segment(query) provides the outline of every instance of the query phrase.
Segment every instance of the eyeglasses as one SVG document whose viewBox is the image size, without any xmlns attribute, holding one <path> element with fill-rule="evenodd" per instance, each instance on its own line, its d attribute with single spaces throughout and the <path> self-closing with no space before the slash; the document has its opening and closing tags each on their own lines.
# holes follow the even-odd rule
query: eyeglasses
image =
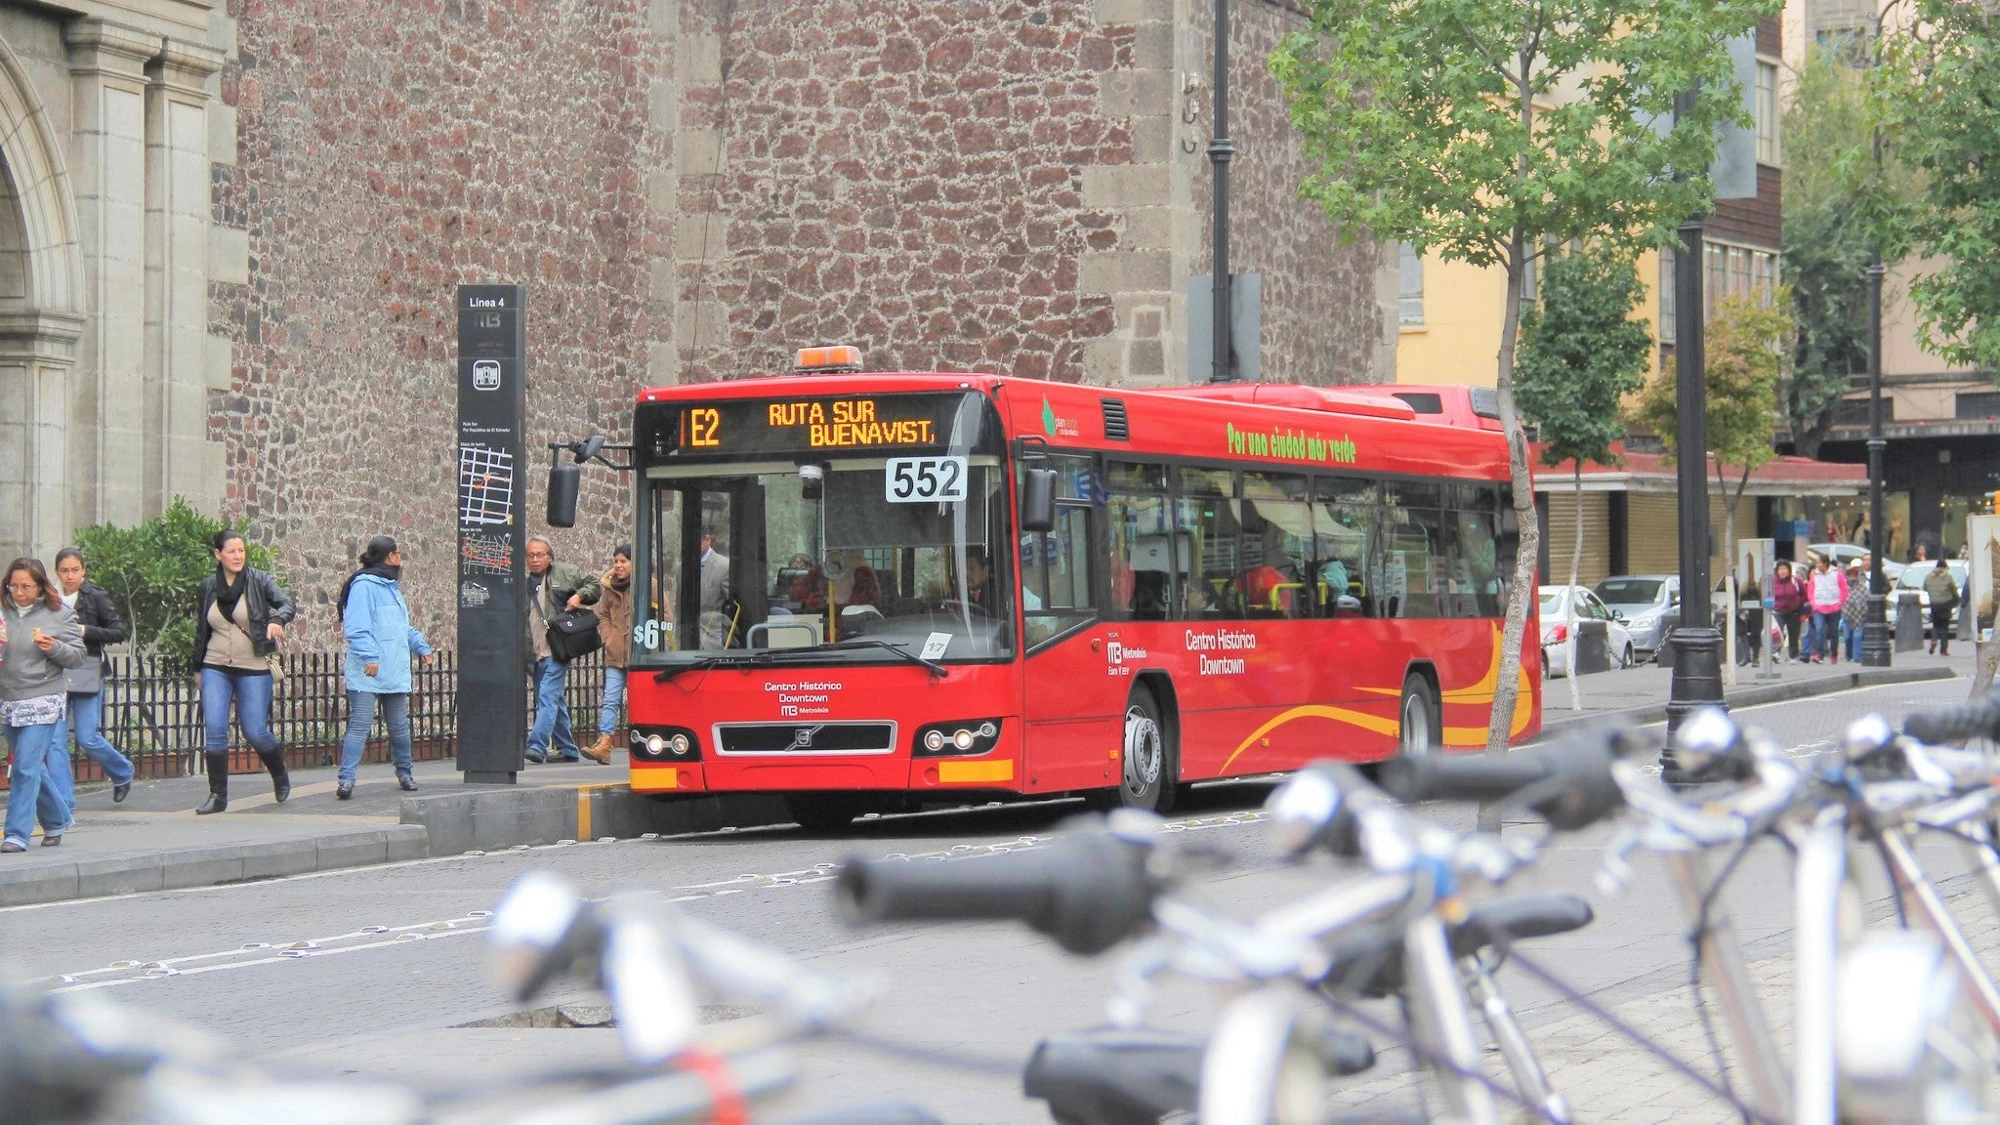
<svg viewBox="0 0 2000 1125">
<path fill-rule="evenodd" d="M 9 583 L 6 588 L 10 591 L 17 592 L 38 592 L 40 588 L 39 584 L 32 583 Z"/>
</svg>

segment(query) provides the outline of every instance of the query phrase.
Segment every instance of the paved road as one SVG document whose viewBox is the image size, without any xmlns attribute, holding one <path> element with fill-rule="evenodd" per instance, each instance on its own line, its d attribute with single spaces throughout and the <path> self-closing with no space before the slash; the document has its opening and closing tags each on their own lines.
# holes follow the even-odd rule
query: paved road
<svg viewBox="0 0 2000 1125">
<path fill-rule="evenodd" d="M 199 1022 L 291 1067 L 322 1073 L 466 1078 L 520 1071 L 524 1059 L 608 1057 L 613 1047 L 606 1032 L 495 1030 L 446 1031 L 508 1010 L 486 976 L 480 916 L 530 866 L 557 871 L 593 895 L 633 887 L 662 891 L 692 911 L 831 971 L 886 973 L 892 989 L 867 1018 L 872 1028 L 933 1050 L 975 1055 L 1011 1064 L 1045 1031 L 1098 1023 L 1113 961 L 1069 959 L 1019 929 L 985 925 L 854 933 L 832 916 L 825 871 L 846 856 L 938 852 L 965 855 L 1052 832 L 1074 802 L 873 819 L 842 839 L 783 828 L 459 857 L 249 884 L 0 911 L 0 937 L 10 977 L 67 977 L 62 983 Z M 1545 943 L 1573 983 L 1613 1003 L 1657 994 L 1685 981 L 1686 965 L 1679 918 L 1655 869 L 1621 897 L 1607 898 L 1594 887 L 1601 835 L 1555 842 L 1522 887 L 1576 890 L 1597 903 L 1600 920 L 1584 931 Z M 896 1094 L 913 1097 L 954 1121 L 1045 1121 L 1011 1076 L 943 1070 L 830 1045 L 812 1047 L 799 1103 L 812 1108 Z M 1238 783 L 1207 788 L 1174 819 L 1237 851 L 1244 865 L 1206 880 L 1193 893 L 1233 913 L 1254 913 L 1325 879 L 1328 868 L 1284 869 L 1271 865 L 1254 812 L 1269 788 Z M 1831 746 L 1848 720 L 1873 709 L 1890 713 L 1964 698 L 1963 680 L 1857 691 L 1743 712 L 1805 754 Z M 1745 866 L 1729 898 L 1754 949 L 1776 953 L 1787 925 L 1784 864 L 1773 854 Z M 1207 991 L 1182 985 L 1163 992 L 1156 1022 L 1199 1029 L 1214 1009 Z M 1531 1025 L 1550 1025 L 1571 1011 L 1531 981 L 1510 978 L 1509 988 Z M 1470 814 L 1435 808 L 1438 820 L 1463 828 Z M 1940 873 L 1958 871 L 1956 856 L 1939 855 Z"/>
</svg>

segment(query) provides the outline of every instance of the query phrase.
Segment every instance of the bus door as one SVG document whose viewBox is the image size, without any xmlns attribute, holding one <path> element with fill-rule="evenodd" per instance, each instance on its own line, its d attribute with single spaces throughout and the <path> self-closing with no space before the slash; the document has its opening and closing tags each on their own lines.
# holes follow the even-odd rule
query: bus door
<svg viewBox="0 0 2000 1125">
<path fill-rule="evenodd" d="M 1100 609 L 1107 587 L 1098 562 L 1106 558 L 1103 524 L 1093 499 L 1103 495 L 1094 458 L 1052 454 L 1027 466 L 1054 468 L 1058 473 L 1056 520 L 1051 532 L 1019 534 L 1016 573 L 1023 622 L 1025 789 L 1044 792 L 1113 786 L 1119 782 L 1124 682 L 1111 680 L 1118 667 L 1109 657 Z"/>
</svg>

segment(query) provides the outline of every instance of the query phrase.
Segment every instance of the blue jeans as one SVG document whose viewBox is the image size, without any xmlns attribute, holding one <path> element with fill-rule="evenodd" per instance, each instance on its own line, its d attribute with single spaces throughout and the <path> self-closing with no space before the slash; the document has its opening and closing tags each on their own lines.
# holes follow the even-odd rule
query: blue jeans
<svg viewBox="0 0 2000 1125">
<path fill-rule="evenodd" d="M 5 820 L 5 839 L 26 846 L 38 821 L 45 834 L 60 834 L 66 830 L 71 819 L 64 788 L 58 780 L 68 768 L 66 748 L 58 734 L 63 724 L 59 721 L 35 726 L 6 728 L 12 766 L 9 795 Z"/>
<path fill-rule="evenodd" d="M 574 738 L 566 698 L 568 665 L 550 658 L 544 658 L 535 662 L 536 698 L 536 718 L 528 740 L 529 755 L 545 755 L 549 753 L 552 736 L 557 755 L 572 760 L 580 759 L 580 750 Z"/>
<path fill-rule="evenodd" d="M 343 741 L 338 780 L 341 785 L 352 785 L 379 705 L 387 725 L 393 765 L 398 775 L 410 774 L 412 767 L 412 740 L 408 712 L 408 693 L 379 693 L 351 690 L 347 693 L 350 710 L 348 723 Z"/>
<path fill-rule="evenodd" d="M 109 743 L 101 733 L 103 696 L 100 692 L 88 694 L 71 693 L 68 697 L 69 728 L 76 744 L 90 760 L 96 762 L 113 785 L 127 785 L 133 781 L 135 774 L 133 763 Z M 74 810 L 73 784 L 68 805 Z"/>
<path fill-rule="evenodd" d="M 202 667 L 200 674 L 201 703 L 205 730 L 205 749 L 210 755 L 228 752 L 228 732 L 231 704 L 235 706 L 237 727 L 247 742 L 262 754 L 277 750 L 277 741 L 269 730 L 268 721 L 274 681 L 269 673 L 235 674 Z"/>
<path fill-rule="evenodd" d="M 1846 634 L 1849 660 L 1860 662 L 1864 630 L 1864 626 L 1850 625 L 1843 620 L 1843 628 Z"/>
<path fill-rule="evenodd" d="M 608 737 L 615 733 L 626 695 L 627 674 L 625 669 L 608 667 L 605 670 L 605 681 L 598 726 L 599 732 Z"/>
</svg>

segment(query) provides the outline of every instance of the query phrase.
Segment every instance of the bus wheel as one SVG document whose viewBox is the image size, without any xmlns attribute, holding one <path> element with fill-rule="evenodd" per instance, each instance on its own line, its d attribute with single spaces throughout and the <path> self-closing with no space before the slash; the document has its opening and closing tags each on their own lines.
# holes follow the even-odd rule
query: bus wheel
<svg viewBox="0 0 2000 1125">
<path fill-rule="evenodd" d="M 1407 757 L 1428 755 L 1439 746 L 1440 734 L 1438 720 L 1439 708 L 1435 694 L 1428 680 L 1420 674 L 1412 673 L 1407 677 L 1403 687 L 1399 709 L 1399 753 Z"/>
<path fill-rule="evenodd" d="M 866 810 L 861 799 L 851 794 L 824 793 L 789 795 L 785 799 L 789 814 L 802 828 L 814 833 L 833 833 L 846 829 L 854 819 Z"/>
<path fill-rule="evenodd" d="M 1123 720 L 1122 775 L 1118 796 L 1120 805 L 1163 813 L 1170 807 L 1174 781 L 1167 731 L 1159 708 L 1150 690 L 1140 686 L 1131 693 Z"/>
</svg>

